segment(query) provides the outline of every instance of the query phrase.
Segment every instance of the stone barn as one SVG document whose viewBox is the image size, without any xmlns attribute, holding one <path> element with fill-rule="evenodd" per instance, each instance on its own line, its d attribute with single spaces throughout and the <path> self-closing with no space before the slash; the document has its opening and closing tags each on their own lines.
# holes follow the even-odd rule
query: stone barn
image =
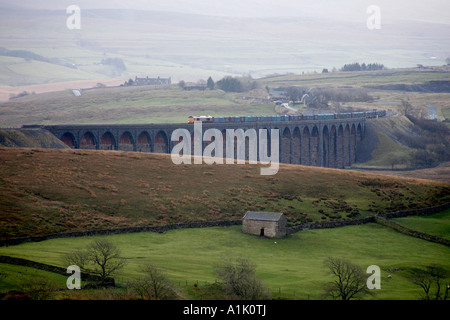
<svg viewBox="0 0 450 320">
<path fill-rule="evenodd" d="M 286 224 L 287 220 L 285 216 L 281 213 L 269 212 L 258 212 L 248 211 L 243 218 L 243 232 L 245 233 L 272 238 L 280 238 L 286 236 Z"/>
</svg>

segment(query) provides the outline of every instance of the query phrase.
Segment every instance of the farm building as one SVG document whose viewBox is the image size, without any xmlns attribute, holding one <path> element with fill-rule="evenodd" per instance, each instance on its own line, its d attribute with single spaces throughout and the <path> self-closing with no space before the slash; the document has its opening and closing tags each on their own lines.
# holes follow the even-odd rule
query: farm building
<svg viewBox="0 0 450 320">
<path fill-rule="evenodd" d="M 268 212 L 258 212 L 248 211 L 243 218 L 243 232 L 245 233 L 273 238 L 280 238 L 286 235 L 286 223 L 287 219 L 282 213 Z"/>
</svg>

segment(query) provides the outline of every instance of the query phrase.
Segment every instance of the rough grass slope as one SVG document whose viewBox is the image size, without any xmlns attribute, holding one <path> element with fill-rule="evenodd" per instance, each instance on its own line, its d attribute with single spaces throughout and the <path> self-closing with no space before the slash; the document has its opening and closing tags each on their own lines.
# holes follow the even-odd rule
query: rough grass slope
<svg viewBox="0 0 450 320">
<path fill-rule="evenodd" d="M 350 219 L 374 213 L 437 205 L 450 199 L 450 184 L 437 182 L 353 172 L 331 169 L 289 165 L 281 165 L 278 173 L 273 176 L 260 176 L 260 165 L 174 165 L 169 155 L 108 151 L 2 148 L 0 152 L 0 233 L 3 238 L 71 231 L 132 226 L 157 225 L 191 221 L 228 220 L 241 219 L 247 210 L 278 211 L 285 213 L 291 225 L 307 222 Z"/>
</svg>

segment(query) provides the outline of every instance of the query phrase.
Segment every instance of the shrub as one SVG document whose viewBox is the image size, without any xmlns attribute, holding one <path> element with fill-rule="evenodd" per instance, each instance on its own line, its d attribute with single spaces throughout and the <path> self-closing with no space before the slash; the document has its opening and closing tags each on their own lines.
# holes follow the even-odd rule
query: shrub
<svg viewBox="0 0 450 320">
<path fill-rule="evenodd" d="M 130 286 L 132 291 L 139 297 L 146 300 L 172 300 L 176 298 L 177 294 L 172 283 L 168 278 L 162 271 L 152 264 L 149 264 L 141 268 L 142 273 L 143 271 L 144 276 L 131 282 Z"/>
<path fill-rule="evenodd" d="M 23 281 L 20 285 L 20 290 L 24 293 L 15 296 L 14 300 L 48 300 L 55 289 L 56 285 L 50 279 L 34 276 Z"/>
<path fill-rule="evenodd" d="M 222 286 L 226 294 L 232 298 L 236 299 L 251 300 L 260 300 L 269 298 L 266 287 L 262 281 L 256 277 L 255 271 L 256 269 L 256 265 L 247 259 L 243 258 L 239 258 L 235 260 L 232 258 L 226 258 L 222 261 L 214 266 L 214 271 L 216 275 L 222 282 Z"/>
<path fill-rule="evenodd" d="M 217 80 L 216 86 L 220 89 L 226 92 L 243 92 L 252 90 L 257 88 L 257 84 L 255 80 L 254 82 L 250 77 L 240 77 L 242 78 L 227 76 L 222 79 L 218 81 Z"/>
</svg>

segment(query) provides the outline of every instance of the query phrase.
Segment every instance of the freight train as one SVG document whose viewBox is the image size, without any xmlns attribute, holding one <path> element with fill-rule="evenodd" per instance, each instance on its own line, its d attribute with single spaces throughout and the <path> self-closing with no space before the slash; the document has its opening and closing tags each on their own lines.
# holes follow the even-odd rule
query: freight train
<svg viewBox="0 0 450 320">
<path fill-rule="evenodd" d="M 340 113 L 320 114 L 308 115 L 304 114 L 294 115 L 287 115 L 265 116 L 239 116 L 223 117 L 201 116 L 190 116 L 188 119 L 188 123 L 194 123 L 195 121 L 199 121 L 209 123 L 222 123 L 251 122 L 272 121 L 272 122 L 283 121 L 315 120 L 343 119 L 360 118 L 374 118 L 383 117 L 386 115 L 386 111 L 382 110 L 374 110 L 372 111 L 357 112 L 347 113 Z"/>
</svg>

